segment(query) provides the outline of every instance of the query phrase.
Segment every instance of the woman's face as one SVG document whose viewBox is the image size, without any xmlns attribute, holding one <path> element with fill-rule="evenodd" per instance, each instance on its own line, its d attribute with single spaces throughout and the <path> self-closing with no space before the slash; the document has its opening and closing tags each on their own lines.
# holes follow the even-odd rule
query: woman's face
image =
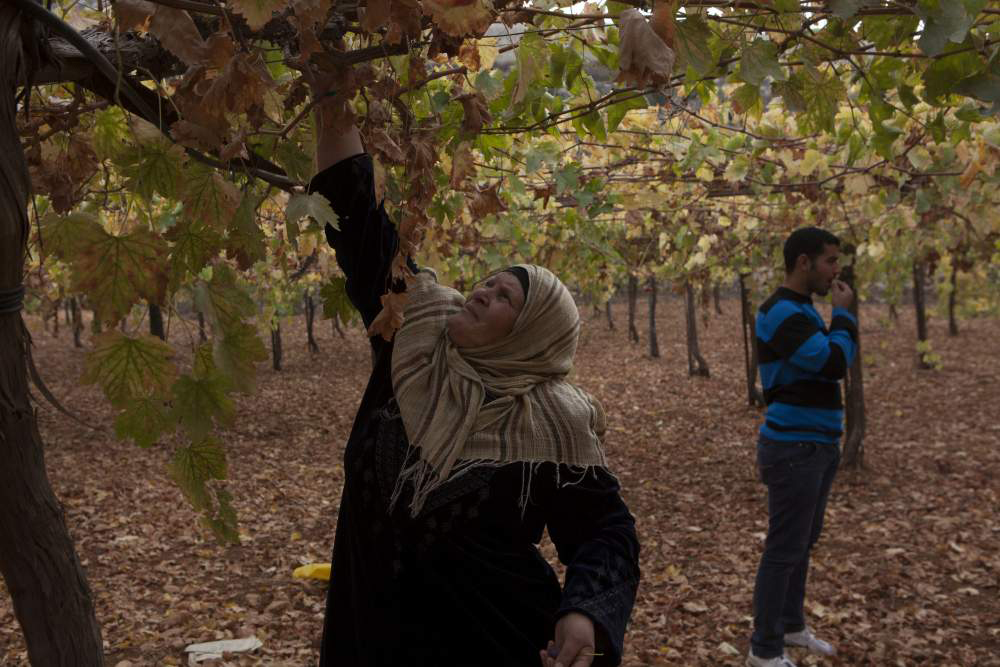
<svg viewBox="0 0 1000 667">
<path fill-rule="evenodd" d="M 448 335 L 455 346 L 460 348 L 479 347 L 498 341 L 510 333 L 525 302 L 525 294 L 518 279 L 510 272 L 505 271 L 492 276 L 474 290 L 467 300 L 462 310 L 450 317 L 447 322 Z"/>
</svg>

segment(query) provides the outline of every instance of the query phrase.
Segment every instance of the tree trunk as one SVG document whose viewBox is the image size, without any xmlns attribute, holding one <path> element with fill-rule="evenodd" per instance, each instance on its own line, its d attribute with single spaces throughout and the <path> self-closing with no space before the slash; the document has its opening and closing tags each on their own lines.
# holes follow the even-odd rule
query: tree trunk
<svg viewBox="0 0 1000 667">
<path fill-rule="evenodd" d="M 271 331 L 272 355 L 272 362 L 273 370 L 277 371 L 281 371 L 282 367 L 283 354 L 282 345 L 280 321 L 276 321 L 272 326 Z"/>
<path fill-rule="evenodd" d="M 197 314 L 198 325 L 199 331 L 199 342 L 203 343 L 207 341 L 207 339 L 204 314 L 200 310 Z"/>
<path fill-rule="evenodd" d="M 752 407 L 765 407 L 765 401 L 761 390 L 757 387 L 758 365 L 758 359 L 755 326 L 755 321 L 752 314 L 752 306 L 750 302 L 750 293 L 745 281 L 745 276 L 741 274 L 739 278 L 739 286 L 741 306 L 741 312 L 744 346 L 748 404 Z"/>
<path fill-rule="evenodd" d="M 340 338 L 345 338 L 345 334 L 340 325 L 339 319 L 339 315 L 334 314 L 332 318 L 332 327 L 334 332 L 339 335 Z"/>
<path fill-rule="evenodd" d="M 660 358 L 656 326 L 657 287 L 657 283 L 655 277 L 651 276 L 649 279 L 650 295 L 648 300 L 649 306 L 649 353 L 651 358 Z"/>
<path fill-rule="evenodd" d="M 59 315 L 60 307 L 62 300 L 60 299 L 54 303 L 52 312 L 53 328 L 52 333 L 53 337 L 58 338 L 60 330 L 60 324 Z"/>
<path fill-rule="evenodd" d="M 64 298 L 63 302 L 65 323 L 68 327 L 72 325 L 72 306 L 71 302 L 73 297 Z"/>
<path fill-rule="evenodd" d="M 918 344 L 926 344 L 928 339 L 924 281 L 924 267 L 921 261 L 914 261 L 913 266 L 913 279 L 914 289 L 913 298 L 916 316 L 917 334 Z M 930 369 L 932 366 L 926 357 L 926 352 L 922 350 L 918 352 L 918 366 L 922 369 Z"/>
<path fill-rule="evenodd" d="M 859 336 L 857 343 L 855 357 L 845 377 L 845 434 L 843 450 L 843 458 L 845 466 L 857 469 L 864 468 L 864 439 L 866 431 L 866 415 L 864 393 L 864 383 L 861 341 Z M 839 277 L 845 281 L 855 294 L 858 294 L 853 266 L 845 266 Z M 848 308 L 857 320 L 860 332 L 859 300 L 856 295 Z"/>
<path fill-rule="evenodd" d="M 956 264 L 953 264 L 950 280 L 951 287 L 948 302 L 948 322 L 949 320 L 948 330 L 950 336 L 957 336 L 959 333 L 956 316 L 957 286 L 957 277 L 958 269 Z"/>
<path fill-rule="evenodd" d="M 700 295 L 702 323 L 704 328 L 707 330 L 710 324 L 710 303 L 711 295 L 708 289 L 707 285 L 703 285 L 699 291 Z"/>
<path fill-rule="evenodd" d="M 311 354 L 317 354 L 321 351 L 314 337 L 314 325 L 316 306 L 310 293 L 307 289 L 304 295 L 304 307 L 307 331 L 307 346 Z"/>
<path fill-rule="evenodd" d="M 894 324 L 898 321 L 899 315 L 895 303 L 889 303 L 888 308 L 888 314 L 890 321 Z"/>
<path fill-rule="evenodd" d="M 714 307 L 716 315 L 722 315 L 723 313 L 721 306 L 721 302 L 720 285 L 717 283 L 713 285 L 713 292 L 712 290 L 713 297 Z"/>
<path fill-rule="evenodd" d="M 82 312 L 79 301 L 79 297 L 70 297 L 72 320 L 72 326 L 74 343 L 74 347 L 78 348 L 82 347 L 81 337 L 84 327 L 82 319 Z"/>
<path fill-rule="evenodd" d="M 160 306 L 149 302 L 148 307 L 150 335 L 158 337 L 165 342 L 166 338 L 162 310 Z"/>
<path fill-rule="evenodd" d="M 605 310 L 608 327 L 609 331 L 614 331 L 615 328 L 612 311 L 612 300 L 610 297 L 605 304 Z"/>
<path fill-rule="evenodd" d="M 637 277 L 633 274 L 629 274 L 628 279 L 628 334 L 630 342 L 639 342 L 640 338 L 635 324 L 638 283 Z"/>
<path fill-rule="evenodd" d="M 12 600 L 14 613 L 22 629 L 30 663 L 36 666 L 104 666 L 102 641 L 88 584 L 66 525 L 62 508 L 52 491 L 44 465 L 44 451 L 33 408 L 28 399 L 27 357 L 30 353 L 30 336 L 18 311 L 0 314 L 0 570 Z M 28 171 L 16 129 L 15 86 L 27 76 L 19 67 L 33 67 L 30 48 L 22 49 L 22 38 L 37 42 L 33 23 L 22 21 L 19 10 L 7 3 L 0 3 L 0 155 L 4 156 L 0 163 L 0 290 L 13 290 L 22 284 L 29 225 L 27 210 L 29 188 Z"/>
<path fill-rule="evenodd" d="M 685 285 L 685 306 L 689 375 L 706 377 L 710 376 L 709 368 L 699 349 L 697 329 L 696 297 L 692 284 L 688 281 Z"/>
</svg>

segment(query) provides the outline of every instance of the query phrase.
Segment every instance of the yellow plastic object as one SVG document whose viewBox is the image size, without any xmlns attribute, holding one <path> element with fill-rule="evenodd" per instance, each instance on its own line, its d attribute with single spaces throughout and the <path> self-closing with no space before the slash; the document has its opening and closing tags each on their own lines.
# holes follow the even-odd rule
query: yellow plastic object
<svg viewBox="0 0 1000 667">
<path fill-rule="evenodd" d="M 331 574 L 331 563 L 310 563 L 296 568 L 293 572 L 293 577 L 303 579 L 316 579 L 324 581 L 329 581 Z"/>
</svg>

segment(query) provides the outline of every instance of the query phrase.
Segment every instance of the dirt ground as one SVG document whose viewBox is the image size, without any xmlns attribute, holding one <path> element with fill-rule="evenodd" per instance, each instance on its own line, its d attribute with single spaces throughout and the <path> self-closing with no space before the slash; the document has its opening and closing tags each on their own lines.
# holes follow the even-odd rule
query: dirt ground
<svg viewBox="0 0 1000 667">
<path fill-rule="evenodd" d="M 316 664 L 325 584 L 291 578 L 299 564 L 329 560 L 343 472 L 342 451 L 369 368 L 368 346 L 359 328 L 340 340 L 325 321 L 318 323 L 321 353 L 313 358 L 307 351 L 302 318 L 285 322 L 285 368 L 279 373 L 262 364 L 258 393 L 239 400 L 237 423 L 219 434 L 228 447 L 231 484 L 241 521 L 242 545 L 219 547 L 198 525 L 196 516 L 164 473 L 170 446 L 143 449 L 114 440 L 110 407 L 94 388 L 79 385 L 85 350 L 75 349 L 67 326 L 56 340 L 32 319 L 38 367 L 54 392 L 68 407 L 104 430 L 89 432 L 42 404 L 39 415 L 50 475 L 95 595 L 110 666 L 184 665 L 183 647 L 189 643 L 254 635 L 264 642 L 257 653 L 215 664 L 303 666 Z M 833 492 L 824 536 L 814 556 L 807 606 L 811 625 L 840 648 L 837 658 L 823 660 L 792 651 L 792 657 L 805 665 L 1000 666 L 1000 413 L 1000 320 L 963 321 L 960 337 L 949 338 L 943 320 L 931 319 L 931 339 L 943 362 L 939 371 L 916 370 L 913 312 L 901 308 L 899 323 L 888 323 L 881 306 L 863 310 L 862 335 L 868 416 L 867 471 L 841 471 Z M 762 415 L 746 405 L 743 352 L 737 302 L 723 301 L 724 314 L 710 316 L 700 335 L 711 378 L 688 378 L 681 300 L 661 301 L 658 320 L 661 359 L 647 357 L 645 303 L 639 305 L 640 344 L 626 342 L 624 305 L 615 307 L 616 331 L 587 312 L 575 380 L 602 400 L 609 415 L 608 453 L 639 526 L 643 578 L 626 645 L 625 665 L 741 665 L 748 644 L 753 580 L 766 526 L 764 488 L 755 480 L 754 435 Z M 23 642 L 7 594 L 0 583 L 0 665 L 27 665 Z"/>
</svg>

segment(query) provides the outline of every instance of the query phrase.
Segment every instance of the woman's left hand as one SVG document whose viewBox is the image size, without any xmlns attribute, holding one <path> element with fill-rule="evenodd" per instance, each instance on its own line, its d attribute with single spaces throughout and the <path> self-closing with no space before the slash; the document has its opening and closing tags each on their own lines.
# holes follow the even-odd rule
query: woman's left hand
<svg viewBox="0 0 1000 667">
<path fill-rule="evenodd" d="M 593 662 L 595 650 L 595 630 L 593 622 L 585 615 L 575 612 L 570 612 L 559 619 L 555 627 L 555 641 L 550 641 L 546 650 L 540 651 L 541 663 L 542 667 L 590 667 Z"/>
</svg>

